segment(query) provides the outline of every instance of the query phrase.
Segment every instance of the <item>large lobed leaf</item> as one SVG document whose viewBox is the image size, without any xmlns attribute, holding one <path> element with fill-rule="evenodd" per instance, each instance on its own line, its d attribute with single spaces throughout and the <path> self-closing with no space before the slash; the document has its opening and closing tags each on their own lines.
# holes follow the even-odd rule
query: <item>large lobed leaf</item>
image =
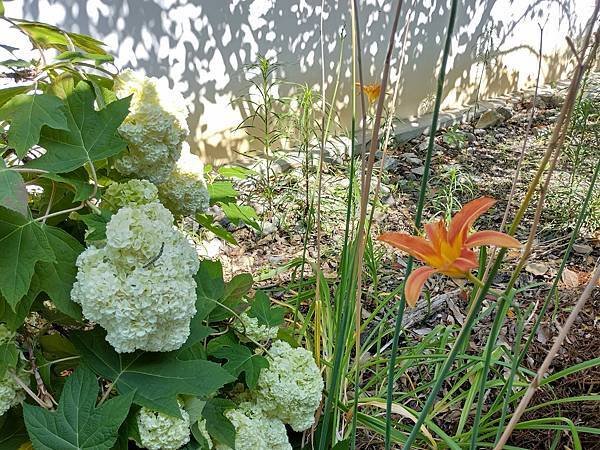
<svg viewBox="0 0 600 450">
<path fill-rule="evenodd" d="M 111 449 L 117 438 L 118 429 L 126 418 L 134 396 L 135 392 L 130 392 L 107 401 L 100 406 L 95 406 L 99 390 L 97 381 L 93 372 L 87 368 L 83 367 L 78 369 L 67 379 L 56 411 L 49 411 L 43 408 L 27 404 L 23 404 L 25 423 L 26 427 L 36 450 L 61 450 L 65 449 L 98 450 L 107 450 Z"/>
<path fill-rule="evenodd" d="M 55 262 L 55 256 L 45 233 L 38 223 L 6 208 L 0 207 L 0 251 L 3 255 L 0 259 L 0 292 L 13 309 L 22 297 L 28 292 L 36 263 L 41 262 L 51 263 Z"/>
<path fill-rule="evenodd" d="M 99 375 L 112 381 L 119 393 L 124 394 L 135 391 L 134 403 L 174 416 L 180 416 L 177 395 L 207 396 L 215 392 L 224 385 L 235 380 L 233 376 L 219 365 L 202 359 L 182 360 L 178 359 L 177 352 L 164 353 L 138 352 L 127 354 L 119 354 L 107 343 L 103 331 L 96 329 L 91 331 L 74 333 L 71 340 L 82 356 L 82 361 Z"/>
<path fill-rule="evenodd" d="M 47 153 L 29 163 L 30 167 L 39 168 L 53 172 L 60 173 L 72 171 L 89 162 L 100 160 L 120 153 L 126 146 L 126 142 L 118 135 L 117 130 L 127 115 L 130 101 L 130 97 L 114 101 L 98 112 L 94 107 L 95 95 L 92 87 L 86 81 L 80 81 L 65 99 L 68 130 L 57 130 L 45 127 L 42 131 L 39 145 L 46 149 Z"/>
<path fill-rule="evenodd" d="M 210 351 L 210 355 L 216 358 L 228 360 L 223 367 L 233 375 L 237 377 L 242 373 L 244 373 L 246 384 L 251 390 L 256 387 L 261 370 L 269 367 L 268 360 L 264 357 L 254 353 L 247 347 L 231 341 L 225 341 L 220 343 L 216 349 Z"/>
<path fill-rule="evenodd" d="M 0 206 L 0 250 L 4 256 L 0 260 L 0 293 L 14 312 L 18 312 L 18 305 L 27 295 L 30 306 L 38 292 L 46 292 L 60 311 L 76 319 L 81 317 L 79 307 L 70 300 L 70 292 L 78 270 L 75 265 L 77 256 L 83 251 L 83 246 L 72 236 L 60 229 L 42 224 Z"/>
<path fill-rule="evenodd" d="M 20 174 L 6 167 L 4 160 L 0 158 L 0 206 L 3 206 L 19 213 L 25 217 L 28 213 L 28 195 L 22 178 Z"/>
<path fill-rule="evenodd" d="M 15 149 L 17 156 L 22 158 L 31 147 L 39 142 L 42 127 L 46 126 L 57 129 L 68 130 L 65 106 L 61 99 L 53 95 L 47 94 L 30 95 L 26 94 L 20 94 L 15 96 L 0 108 L 0 120 L 5 120 L 11 123 L 7 136 L 9 144 Z"/>
</svg>

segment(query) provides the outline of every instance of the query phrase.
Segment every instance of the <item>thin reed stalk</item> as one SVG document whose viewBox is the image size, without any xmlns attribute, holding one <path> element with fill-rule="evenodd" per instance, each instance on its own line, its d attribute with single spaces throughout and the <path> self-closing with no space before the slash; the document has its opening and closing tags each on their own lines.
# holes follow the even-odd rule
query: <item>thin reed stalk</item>
<svg viewBox="0 0 600 450">
<path fill-rule="evenodd" d="M 458 4 L 458 0 L 453 0 L 451 6 L 447 32 L 437 84 L 436 98 L 432 118 L 432 123 L 429 132 L 429 138 L 427 151 L 424 166 L 424 172 L 420 188 L 415 219 L 415 229 L 419 228 L 421 223 L 430 171 L 431 161 L 443 94 L 447 63 L 450 51 Z M 398 348 L 398 343 L 404 310 L 406 301 L 405 300 L 404 290 L 402 290 L 396 316 L 391 352 L 388 367 L 387 391 L 386 404 L 385 449 L 390 450 L 392 441 L 392 413 L 395 361 Z M 413 260 L 411 256 L 408 260 L 404 280 L 409 276 L 412 270 Z M 413 428 L 418 431 L 423 423 L 424 417 L 420 424 L 417 425 Z"/>
<path fill-rule="evenodd" d="M 360 388 L 359 384 L 360 374 L 360 368 L 361 348 L 360 344 L 361 334 L 362 290 L 362 268 L 364 256 L 366 235 L 365 227 L 372 176 L 376 153 L 379 142 L 379 134 L 389 75 L 391 58 L 395 43 L 395 37 L 404 0 L 398 0 L 390 34 L 381 80 L 381 93 L 378 100 L 375 118 L 373 126 L 367 165 L 364 171 L 360 202 L 359 221 L 357 235 L 357 253 L 354 263 L 354 274 L 357 280 L 357 286 L 355 298 L 355 355 L 356 365 L 354 393 L 353 436 L 353 446 L 355 439 L 356 415 Z M 357 0 L 354 0 L 354 11 L 355 19 L 358 15 Z M 358 22 L 356 29 L 359 34 Z M 359 74 L 361 69 L 359 62 Z M 358 61 L 362 60 L 358 56 Z"/>
</svg>

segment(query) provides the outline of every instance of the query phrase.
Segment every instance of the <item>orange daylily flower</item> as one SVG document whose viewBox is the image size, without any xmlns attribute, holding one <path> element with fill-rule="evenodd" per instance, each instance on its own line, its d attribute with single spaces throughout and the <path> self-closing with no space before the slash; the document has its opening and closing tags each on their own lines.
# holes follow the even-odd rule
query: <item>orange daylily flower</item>
<svg viewBox="0 0 600 450">
<path fill-rule="evenodd" d="M 405 283 L 405 297 L 408 304 L 414 307 L 428 278 L 435 273 L 439 273 L 455 278 L 465 278 L 473 268 L 478 267 L 478 258 L 472 248 L 489 245 L 499 247 L 518 248 L 522 245 L 514 238 L 504 233 L 488 230 L 469 233 L 473 223 L 495 203 L 493 198 L 482 197 L 466 204 L 451 220 L 448 227 L 443 219 L 436 222 L 424 225 L 425 231 L 428 239 L 399 232 L 388 232 L 381 235 L 379 239 L 411 255 L 427 264 L 415 270 L 410 274 Z"/>
<path fill-rule="evenodd" d="M 367 95 L 369 102 L 370 103 L 371 103 L 375 102 L 378 98 L 380 94 L 381 90 L 381 84 L 373 84 L 361 85 L 361 84 L 357 82 L 356 85 L 359 88 Z"/>
</svg>

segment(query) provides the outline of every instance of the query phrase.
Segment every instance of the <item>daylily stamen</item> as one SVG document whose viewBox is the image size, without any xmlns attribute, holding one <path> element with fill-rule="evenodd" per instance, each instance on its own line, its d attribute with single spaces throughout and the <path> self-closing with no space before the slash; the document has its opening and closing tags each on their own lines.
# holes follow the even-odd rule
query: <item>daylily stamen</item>
<svg viewBox="0 0 600 450">
<path fill-rule="evenodd" d="M 489 230 L 481 231 L 468 235 L 473 223 L 495 203 L 493 198 L 482 197 L 468 203 L 455 215 L 447 226 L 443 220 L 425 225 L 426 239 L 399 232 L 388 232 L 380 236 L 379 240 L 386 242 L 420 260 L 426 264 L 412 272 L 405 282 L 405 296 L 407 303 L 411 306 L 415 306 L 425 283 L 430 276 L 436 273 L 440 273 L 455 278 L 470 278 L 470 272 L 478 266 L 477 254 L 470 248 L 490 245 L 499 247 L 518 248 L 522 245 L 513 237 L 503 233 Z"/>
</svg>

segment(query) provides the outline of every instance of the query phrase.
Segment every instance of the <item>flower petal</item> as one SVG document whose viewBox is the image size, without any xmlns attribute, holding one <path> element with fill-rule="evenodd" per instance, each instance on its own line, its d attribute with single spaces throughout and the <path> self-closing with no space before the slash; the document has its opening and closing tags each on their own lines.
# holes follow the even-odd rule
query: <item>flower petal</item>
<svg viewBox="0 0 600 450">
<path fill-rule="evenodd" d="M 488 197 L 481 197 L 481 198 L 473 200 L 465 205 L 463 207 L 452 219 L 449 226 L 448 235 L 448 241 L 452 243 L 458 238 L 464 240 L 466 234 L 477 219 L 497 202 L 493 199 Z"/>
<path fill-rule="evenodd" d="M 499 247 L 516 248 L 520 248 L 521 244 L 514 238 L 504 233 L 489 230 L 485 230 L 474 233 L 465 240 L 465 247 L 472 247 L 488 245 Z"/>
<path fill-rule="evenodd" d="M 416 304 L 419 298 L 425 283 L 430 276 L 437 272 L 437 270 L 427 266 L 422 266 L 412 272 L 406 280 L 404 289 L 406 302 L 409 306 L 414 307 Z"/>
<path fill-rule="evenodd" d="M 423 260 L 436 254 L 435 253 L 429 242 L 423 238 L 406 234 L 401 232 L 386 232 L 379 237 L 378 240 L 385 242 L 421 260 Z"/>
<path fill-rule="evenodd" d="M 426 233 L 428 237 L 431 242 L 431 247 L 439 254 L 442 242 L 447 241 L 447 232 L 446 225 L 444 220 L 439 220 L 439 221 L 432 223 L 425 224 L 424 228 Z"/>
<path fill-rule="evenodd" d="M 457 259 L 453 263 L 453 267 L 458 271 L 462 273 L 462 275 L 467 274 L 471 270 L 478 267 L 478 262 L 469 258 L 462 257 Z"/>
</svg>

